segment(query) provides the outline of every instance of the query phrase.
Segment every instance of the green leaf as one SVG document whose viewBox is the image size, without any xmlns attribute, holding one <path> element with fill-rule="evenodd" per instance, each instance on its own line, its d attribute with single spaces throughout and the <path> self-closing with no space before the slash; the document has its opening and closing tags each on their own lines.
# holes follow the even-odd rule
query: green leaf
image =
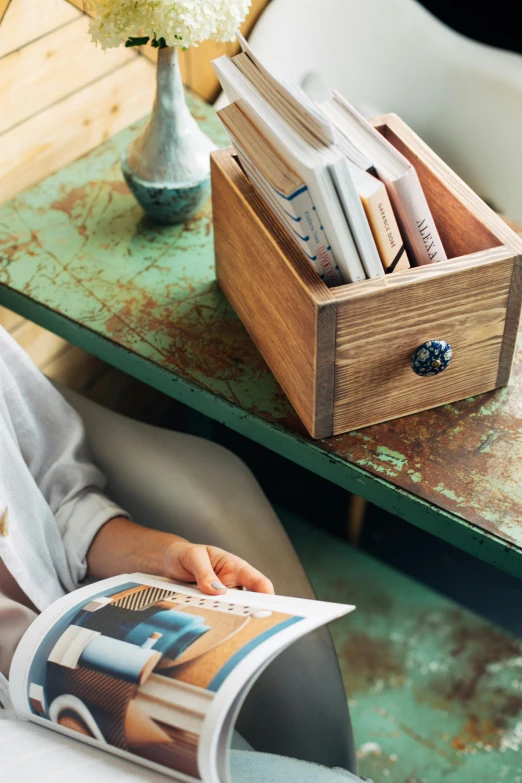
<svg viewBox="0 0 522 783">
<path fill-rule="evenodd" d="M 145 45 L 149 40 L 149 36 L 143 37 L 129 37 L 125 44 L 125 47 L 131 47 Z"/>
<path fill-rule="evenodd" d="M 160 37 L 159 39 L 154 38 L 151 42 L 152 47 L 159 48 L 166 48 L 167 46 L 166 41 L 164 37 Z"/>
</svg>

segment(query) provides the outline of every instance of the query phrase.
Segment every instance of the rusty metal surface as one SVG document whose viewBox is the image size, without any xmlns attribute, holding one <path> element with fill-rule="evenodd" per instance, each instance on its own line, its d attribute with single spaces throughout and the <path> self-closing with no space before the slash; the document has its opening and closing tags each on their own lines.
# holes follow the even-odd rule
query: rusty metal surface
<svg viewBox="0 0 522 783">
<path fill-rule="evenodd" d="M 502 543 L 522 547 L 522 485 L 519 479 L 522 465 L 522 360 L 519 352 L 510 387 L 444 407 L 318 442 L 311 442 L 282 391 L 217 286 L 213 266 L 213 240 L 210 205 L 185 225 L 167 228 L 148 225 L 122 180 L 118 157 L 138 126 L 134 126 L 109 140 L 104 145 L 0 208 L 0 302 L 56 331 L 55 315 L 61 316 L 60 334 L 96 354 L 102 337 L 121 351 L 120 367 L 133 374 L 140 359 L 140 377 L 158 387 L 157 368 L 193 385 L 192 391 L 206 390 L 219 400 L 232 404 L 255 424 L 255 417 L 294 437 L 293 453 L 321 454 L 351 469 L 360 469 L 358 476 L 377 477 L 417 498 L 425 500 L 442 515 L 453 514 Z M 212 109 L 194 101 L 190 105 L 205 130 L 219 144 L 226 140 Z M 369 497 L 380 488 L 374 480 L 360 490 Z"/>
<path fill-rule="evenodd" d="M 522 642 L 418 583 L 324 533 L 294 520 L 286 523 L 288 531 L 320 599 L 355 603 L 356 611 L 331 625 L 352 715 L 361 774 L 381 783 L 522 783 Z"/>
</svg>

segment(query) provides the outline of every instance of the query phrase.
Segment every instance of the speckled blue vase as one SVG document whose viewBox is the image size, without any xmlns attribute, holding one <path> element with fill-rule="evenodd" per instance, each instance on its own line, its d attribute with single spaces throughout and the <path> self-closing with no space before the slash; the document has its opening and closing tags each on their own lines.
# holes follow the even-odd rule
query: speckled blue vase
<svg viewBox="0 0 522 783">
<path fill-rule="evenodd" d="M 138 137 L 133 140 L 122 156 L 122 171 L 129 188 L 146 213 L 153 221 L 163 224 L 172 224 L 185 221 L 197 212 L 207 199 L 210 192 L 210 152 L 216 147 L 200 129 L 188 110 L 179 68 L 177 46 L 158 49 L 157 78 L 157 91 L 152 113 L 148 122 Z"/>
<path fill-rule="evenodd" d="M 434 376 L 444 371 L 449 365 L 453 357 L 452 349 L 449 343 L 443 340 L 428 340 L 417 348 L 412 357 L 412 368 L 415 373 L 421 376 Z"/>
</svg>

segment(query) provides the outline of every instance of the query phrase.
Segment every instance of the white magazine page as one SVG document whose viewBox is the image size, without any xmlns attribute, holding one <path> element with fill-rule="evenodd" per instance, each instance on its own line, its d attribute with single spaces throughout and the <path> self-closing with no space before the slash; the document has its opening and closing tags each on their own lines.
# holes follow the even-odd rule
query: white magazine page
<svg viewBox="0 0 522 783">
<path fill-rule="evenodd" d="M 35 620 L 17 648 L 10 673 L 10 689 L 15 710 L 20 716 L 184 782 L 226 783 L 226 759 L 217 757 L 223 725 L 228 736 L 233 726 L 230 712 L 242 702 L 248 686 L 275 655 L 303 634 L 350 611 L 353 607 L 229 590 L 224 596 L 206 596 L 193 587 L 141 574 L 127 574 L 81 588 L 57 601 Z"/>
<path fill-rule="evenodd" d="M 227 783 L 229 778 L 224 776 L 223 754 L 219 752 L 225 745 L 229 746 L 236 717 L 244 700 L 255 681 L 274 658 L 295 641 L 315 629 L 353 611 L 354 606 L 231 590 L 224 596 L 220 597 L 224 603 L 238 608 L 244 616 L 249 616 L 248 636 L 230 659 L 222 671 L 228 674 L 221 682 L 208 713 L 208 732 L 205 724 L 200 743 L 200 766 L 204 780 L 214 783 Z"/>
<path fill-rule="evenodd" d="M 6 783 L 17 781 L 24 783 L 166 783 L 172 779 L 150 769 L 145 769 L 123 758 L 102 752 L 72 738 L 27 721 L 19 720 L 1 720 L 0 725 L 0 738 L 1 780 Z"/>
</svg>

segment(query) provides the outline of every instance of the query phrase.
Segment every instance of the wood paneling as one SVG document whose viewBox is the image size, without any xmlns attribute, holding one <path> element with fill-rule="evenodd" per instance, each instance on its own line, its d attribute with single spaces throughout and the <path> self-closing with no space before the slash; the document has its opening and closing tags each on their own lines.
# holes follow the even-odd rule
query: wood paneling
<svg viewBox="0 0 522 783">
<path fill-rule="evenodd" d="M 43 368 L 46 364 L 56 358 L 56 356 L 68 346 L 68 342 L 61 338 L 29 321 L 25 321 L 11 332 L 14 338 L 18 343 L 38 366 Z"/>
<path fill-rule="evenodd" d="M 0 25 L 0 201 L 6 200 L 98 145 L 112 134 L 149 112 L 154 90 L 154 67 L 136 52 L 122 48 L 105 53 L 91 42 L 87 30 L 88 20 L 66 0 L 12 0 Z M 91 388 L 95 380 L 107 372 L 107 366 L 97 359 L 4 308 L 0 308 L 0 325 L 10 331 L 39 367 L 51 377 L 77 389 Z"/>
<path fill-rule="evenodd" d="M 13 312 L 4 307 L 0 307 L 0 326 L 10 332 L 25 322 L 25 319 Z"/>
<path fill-rule="evenodd" d="M 80 13 L 64 0 L 12 0 L 1 23 L 0 36 L 0 57 L 20 48 L 32 41 L 45 36 L 52 31 L 80 17 Z"/>
<path fill-rule="evenodd" d="M 65 348 L 46 361 L 38 363 L 43 372 L 49 377 L 68 387 L 78 391 L 82 391 L 92 386 L 94 380 L 99 378 L 108 370 L 108 366 L 96 357 L 77 347 L 66 343 Z"/>
<path fill-rule="evenodd" d="M 15 126 L 60 101 L 66 96 L 71 95 L 116 69 L 136 59 L 135 54 L 124 48 L 108 50 L 104 55 L 96 51 L 87 33 L 88 19 L 83 15 L 68 24 L 9 54 L 0 61 L 0 105 L 2 109 L 0 116 L 0 133 Z M 107 109 L 106 93 L 102 92 L 102 105 Z"/>
<path fill-rule="evenodd" d="M 148 63 L 142 58 L 135 57 L 131 62 L 69 96 L 0 136 L 0 200 L 6 200 L 95 147 L 110 136 L 144 115 L 147 98 L 153 88 L 154 74 Z"/>
</svg>

